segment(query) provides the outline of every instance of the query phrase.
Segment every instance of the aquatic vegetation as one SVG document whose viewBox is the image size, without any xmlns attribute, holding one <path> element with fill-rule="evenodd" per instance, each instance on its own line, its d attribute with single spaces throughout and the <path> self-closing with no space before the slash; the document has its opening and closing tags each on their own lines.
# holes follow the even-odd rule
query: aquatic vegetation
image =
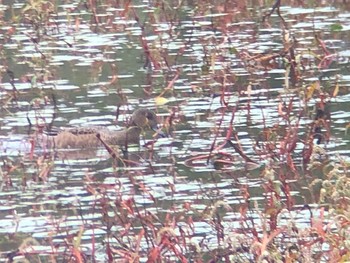
<svg viewBox="0 0 350 263">
<path fill-rule="evenodd" d="M 7 261 L 48 262 L 328 262 L 347 262 L 350 256 L 348 235 L 349 215 L 349 111 L 349 6 L 343 1 L 333 1 L 333 6 L 313 0 L 300 6 L 300 1 L 289 1 L 289 6 L 281 6 L 282 2 L 231 1 L 118 1 L 56 2 L 32 0 L 26 2 L 0 5 L 1 26 L 0 107 L 0 186 L 1 190 L 0 235 L 1 257 Z M 141 138 L 140 146 L 123 151 L 110 145 L 106 139 L 99 149 L 54 149 L 41 145 L 42 133 L 54 126 L 71 127 L 103 126 L 113 131 L 127 126 L 133 111 L 139 108 L 154 108 L 168 137 L 158 139 L 153 133 Z"/>
</svg>

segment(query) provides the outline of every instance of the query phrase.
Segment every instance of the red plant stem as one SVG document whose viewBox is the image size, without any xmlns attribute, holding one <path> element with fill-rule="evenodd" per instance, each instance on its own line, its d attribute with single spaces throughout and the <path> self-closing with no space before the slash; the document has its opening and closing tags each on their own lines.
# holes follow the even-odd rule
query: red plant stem
<svg viewBox="0 0 350 263">
<path fill-rule="evenodd" d="M 156 61 L 154 57 L 151 54 L 149 46 L 147 41 L 146 40 L 146 35 L 144 26 L 142 25 L 138 16 L 134 8 L 132 8 L 133 13 L 135 21 L 137 22 L 141 30 L 141 32 L 140 41 L 143 48 L 146 59 L 144 66 L 145 69 L 148 65 L 150 61 L 155 70 L 159 70 L 160 68 L 160 63 Z"/>
<path fill-rule="evenodd" d="M 210 158 L 212 155 L 212 153 L 214 149 L 216 142 L 220 129 L 221 126 L 225 115 L 226 109 L 225 107 L 225 110 L 222 111 L 221 118 L 219 122 L 219 126 L 215 135 L 213 142 L 212 142 L 208 157 L 207 161 L 207 165 L 209 163 L 210 159 Z"/>
</svg>

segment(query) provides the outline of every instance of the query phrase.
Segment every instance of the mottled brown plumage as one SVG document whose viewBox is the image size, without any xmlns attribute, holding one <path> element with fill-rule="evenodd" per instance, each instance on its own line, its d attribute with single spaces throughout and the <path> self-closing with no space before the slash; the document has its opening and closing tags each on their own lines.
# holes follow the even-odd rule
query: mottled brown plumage
<svg viewBox="0 0 350 263">
<path fill-rule="evenodd" d="M 151 129 L 156 131 L 158 129 L 157 124 L 157 116 L 153 111 L 146 109 L 137 109 L 132 115 L 129 127 L 119 131 L 112 131 L 104 127 L 91 127 L 69 128 L 63 129 L 55 136 L 52 139 L 53 146 L 59 148 L 94 148 L 102 145 L 101 140 L 109 145 L 114 145 L 125 146 L 129 144 L 139 144 L 140 136 L 143 129 Z M 99 134 L 100 139 L 96 137 Z"/>
</svg>

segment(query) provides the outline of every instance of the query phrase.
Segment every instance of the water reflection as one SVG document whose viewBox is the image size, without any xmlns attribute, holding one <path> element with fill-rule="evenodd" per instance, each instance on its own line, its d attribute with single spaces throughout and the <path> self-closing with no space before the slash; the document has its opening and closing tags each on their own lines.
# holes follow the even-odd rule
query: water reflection
<svg viewBox="0 0 350 263">
<path fill-rule="evenodd" d="M 228 248 L 230 260 L 236 262 L 243 258 L 258 259 L 259 252 L 247 249 L 264 240 L 273 239 L 275 244 L 291 242 L 298 245 L 305 240 L 297 233 L 306 233 L 312 223 L 319 236 L 327 236 L 314 221 L 319 218 L 325 226 L 328 211 L 316 205 L 327 199 L 330 204 L 339 200 L 332 195 L 339 185 L 333 183 L 347 175 L 348 149 L 348 123 L 349 49 L 348 5 L 336 0 L 334 8 L 320 2 L 317 7 L 301 7 L 292 1 L 289 6 L 280 6 L 280 17 L 274 13 L 268 16 L 272 6 L 257 9 L 255 1 L 240 3 L 218 2 L 213 5 L 196 1 L 181 2 L 179 7 L 170 1 L 167 5 L 152 8 L 151 3 L 103 5 L 96 7 L 79 3 L 53 5 L 48 3 L 3 4 L 0 10 L 5 10 L 1 34 L 3 41 L 0 93 L 1 107 L 0 118 L 1 194 L 0 232 L 10 245 L 11 258 L 23 254 L 51 254 L 63 261 L 79 254 L 86 260 L 105 262 L 120 258 L 144 261 L 156 255 L 157 248 L 166 245 L 165 260 L 169 262 L 185 254 L 190 260 L 224 258 L 220 247 Z M 129 150 L 128 155 L 117 149 L 112 155 L 102 147 L 93 151 L 54 150 L 33 144 L 43 127 L 54 125 L 60 126 L 101 125 L 115 129 L 115 124 L 123 128 L 130 110 L 141 107 L 156 109 L 169 136 Z M 310 245 L 299 249 L 310 249 L 312 255 L 328 250 L 321 245 L 315 248 Z M 20 242 L 9 242 L 8 234 L 20 237 Z M 335 211 L 346 211 L 347 207 L 344 201 Z M 318 114 L 327 108 L 327 116 Z M 190 243 L 198 250 L 190 250 Z"/>
</svg>

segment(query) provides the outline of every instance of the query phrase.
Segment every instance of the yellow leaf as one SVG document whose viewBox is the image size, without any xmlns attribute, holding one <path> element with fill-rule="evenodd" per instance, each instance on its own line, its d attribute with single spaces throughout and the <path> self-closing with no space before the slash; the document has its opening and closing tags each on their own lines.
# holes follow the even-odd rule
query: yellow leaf
<svg viewBox="0 0 350 263">
<path fill-rule="evenodd" d="M 333 92 L 333 97 L 336 97 L 338 95 L 339 89 L 339 84 L 337 83 Z"/>
<path fill-rule="evenodd" d="M 350 252 L 348 252 L 344 255 L 343 255 L 340 261 L 341 263 L 345 262 L 343 263 L 349 262 L 350 258 Z"/>
<path fill-rule="evenodd" d="M 157 106 L 163 105 L 167 103 L 168 103 L 169 100 L 163 97 L 159 97 L 159 96 L 155 98 L 155 102 Z"/>
<path fill-rule="evenodd" d="M 215 69 L 216 55 L 216 54 L 214 51 L 211 55 L 211 65 L 212 73 L 214 73 Z"/>
<path fill-rule="evenodd" d="M 345 128 L 346 128 L 345 133 L 346 136 L 347 134 L 347 132 L 350 127 L 350 123 L 348 124 L 347 124 Z"/>
<path fill-rule="evenodd" d="M 312 97 L 315 90 L 319 88 L 319 82 L 317 81 L 313 83 L 308 87 L 307 86 L 306 95 L 306 99 L 308 100 Z"/>
<path fill-rule="evenodd" d="M 78 232 L 76 237 L 74 238 L 73 243 L 74 248 L 79 248 L 81 244 L 81 240 L 84 232 L 84 226 L 81 226 L 79 232 Z"/>
</svg>

